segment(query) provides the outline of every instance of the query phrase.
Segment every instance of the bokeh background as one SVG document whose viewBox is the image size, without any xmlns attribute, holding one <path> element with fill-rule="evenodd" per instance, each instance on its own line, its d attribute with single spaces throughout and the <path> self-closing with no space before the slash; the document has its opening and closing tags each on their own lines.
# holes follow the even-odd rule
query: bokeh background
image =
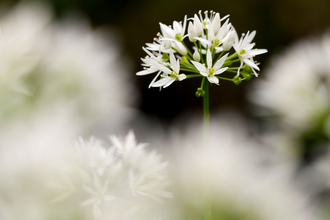
<svg viewBox="0 0 330 220">
<path fill-rule="evenodd" d="M 193 200 L 197 197 L 208 196 L 211 190 L 218 192 L 213 208 L 219 210 L 216 219 L 240 219 L 247 216 L 253 219 L 329 219 L 330 189 L 330 36 L 330 0 L 282 0 L 274 1 L 252 0 L 211 1 L 165 0 L 156 1 L 146 0 L 109 1 L 105 0 L 0 0 L 0 25 L 3 30 L 0 35 L 0 173 L 5 181 L 0 181 L 0 219 L 22 219 L 11 213 L 30 213 L 33 219 L 46 219 L 43 214 L 51 216 L 43 206 L 55 197 L 39 190 L 50 178 L 65 184 L 53 163 L 77 156 L 68 148 L 80 134 L 86 140 L 92 135 L 104 140 L 110 134 L 124 136 L 131 128 L 140 142 L 147 142 L 162 153 L 172 164 L 170 174 L 174 181 L 171 191 L 180 195 L 179 200 L 173 199 L 171 210 L 177 215 L 168 219 L 185 219 L 205 214 L 203 200 Z M 154 75 L 140 77 L 134 74 L 142 69 L 141 59 L 146 53 L 141 49 L 147 43 L 151 43 L 159 30 L 159 22 L 169 25 L 175 20 L 181 21 L 185 15 L 191 17 L 200 10 L 214 10 L 223 16 L 229 14 L 231 22 L 239 34 L 256 30 L 256 47 L 269 51 L 257 57 L 261 69 L 259 77 L 237 85 L 231 82 L 220 81 L 220 86 L 212 85 L 210 94 L 211 136 L 207 143 L 202 137 L 202 118 L 203 100 L 195 96 L 196 89 L 200 86 L 200 79 L 191 79 L 176 83 L 165 89 L 147 88 Z M 104 170 L 117 167 L 105 158 L 122 148 L 119 140 L 112 136 L 110 143 L 91 138 L 89 142 L 79 139 L 78 148 L 97 146 L 86 154 L 87 162 L 79 164 L 92 176 L 96 161 L 100 160 L 101 180 Z M 55 219 L 82 219 L 81 215 L 90 220 L 90 209 L 82 210 L 89 214 L 84 215 L 78 201 L 86 195 L 81 182 L 74 178 L 79 175 L 70 169 L 76 166 L 70 159 L 62 161 L 69 177 L 77 181 L 82 193 L 55 207 Z M 143 166 L 158 167 L 152 177 L 168 179 L 161 173 L 168 167 L 161 156 L 152 150 L 141 153 L 138 160 Z M 133 132 L 129 132 L 126 141 L 130 147 L 137 145 Z M 21 4 L 32 2 L 47 6 L 36 8 Z M 67 197 L 72 191 L 71 184 L 61 196 Z M 77 213 L 70 217 L 71 207 L 77 208 Z M 37 62 L 25 58 L 36 58 L 32 55 L 38 55 Z M 167 197 L 172 197 L 167 192 L 161 191 Z M 32 198 L 36 200 L 32 203 L 25 203 Z M 69 210 L 59 212 L 64 206 Z M 160 183 L 161 190 L 166 186 Z M 254 214 L 263 217 L 255 218 Z"/>
<path fill-rule="evenodd" d="M 258 48 L 267 48 L 269 52 L 257 58 L 261 65 L 261 69 L 268 63 L 270 56 L 280 53 L 285 47 L 300 39 L 320 34 L 329 28 L 330 20 L 330 2 L 325 0 L 306 1 L 290 0 L 265 1 L 259 0 L 208 1 L 207 4 L 201 1 L 169 0 L 171 1 L 131 0 L 124 1 L 92 0 L 40 0 L 40 2 L 47 2 L 52 6 L 58 19 L 70 13 L 75 12 L 81 13 L 88 17 L 94 27 L 107 26 L 115 30 L 118 34 L 126 55 L 130 57 L 133 64 L 132 76 L 129 80 L 136 84 L 140 94 L 140 100 L 138 108 L 145 113 L 156 117 L 166 124 L 189 111 L 197 111 L 201 112 L 202 100 L 195 97 L 194 93 L 200 82 L 191 80 L 175 84 L 169 89 L 158 92 L 157 88 L 148 89 L 148 85 L 153 76 L 141 77 L 135 77 L 134 73 L 141 70 L 141 62 L 140 58 L 146 56 L 142 48 L 147 42 L 152 42 L 159 29 L 159 22 L 166 24 L 171 24 L 173 20 L 183 20 L 184 15 L 191 16 L 201 10 L 211 10 L 218 11 L 222 15 L 229 14 L 231 21 L 239 33 L 257 30 L 255 41 Z M 212 86 L 210 104 L 211 110 L 231 108 L 241 112 L 247 116 L 251 116 L 247 106 L 246 95 L 249 90 L 250 83 L 246 83 L 236 86 L 230 82 L 223 81 L 220 86 Z M 3 5 L 10 7 L 14 6 L 17 0 L 2 0 Z M 264 78 L 262 70 L 259 78 Z"/>
</svg>

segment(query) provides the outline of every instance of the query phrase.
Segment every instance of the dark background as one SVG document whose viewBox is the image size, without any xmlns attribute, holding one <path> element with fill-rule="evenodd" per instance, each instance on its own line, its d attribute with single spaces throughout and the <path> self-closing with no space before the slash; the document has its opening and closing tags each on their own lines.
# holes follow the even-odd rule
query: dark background
<svg viewBox="0 0 330 220">
<path fill-rule="evenodd" d="M 266 48 L 269 52 L 256 58 L 261 64 L 260 78 L 263 78 L 263 68 L 270 62 L 270 57 L 281 52 L 287 46 L 300 39 L 310 36 L 319 35 L 328 29 L 330 22 L 330 0 L 281 0 L 277 1 L 255 0 L 215 0 L 211 1 L 165 0 L 156 1 L 152 0 L 141 0 L 137 1 L 129 0 L 124 1 L 94 0 L 38 0 L 50 3 L 53 7 L 57 18 L 60 18 L 71 12 L 80 12 L 90 19 L 94 27 L 109 26 L 118 32 L 126 55 L 131 58 L 133 65 L 132 82 L 136 84 L 140 94 L 140 102 L 138 108 L 144 113 L 158 118 L 167 124 L 180 115 L 189 111 L 202 112 L 202 98 L 195 98 L 195 92 L 200 84 L 200 79 L 193 79 L 174 84 L 160 92 L 157 88 L 147 89 L 153 76 L 135 77 L 135 72 L 142 70 L 140 58 L 146 56 L 141 47 L 147 42 L 151 43 L 159 30 L 159 22 L 170 25 L 174 20 L 181 21 L 185 15 L 191 17 L 200 10 L 213 10 L 223 15 L 230 14 L 230 20 L 239 34 L 247 31 L 257 30 L 255 41 L 258 48 Z M 230 82 L 221 81 L 219 86 L 212 85 L 211 89 L 210 106 L 211 112 L 220 109 L 233 109 L 249 116 L 246 95 L 251 84 L 250 82 L 243 82 L 239 87 Z M 20 1 L 14 0 L 2 0 L 1 3 L 10 7 Z M 255 77 L 252 81 L 259 80 Z"/>
</svg>

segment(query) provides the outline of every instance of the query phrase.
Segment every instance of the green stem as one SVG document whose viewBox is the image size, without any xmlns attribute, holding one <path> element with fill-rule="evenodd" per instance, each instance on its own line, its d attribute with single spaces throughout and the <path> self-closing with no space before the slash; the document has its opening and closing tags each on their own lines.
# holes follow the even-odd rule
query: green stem
<svg viewBox="0 0 330 220">
<path fill-rule="evenodd" d="M 193 75 L 186 75 L 186 79 L 200 77 L 201 77 L 203 76 L 199 74 L 195 74 Z"/>
<path fill-rule="evenodd" d="M 182 68 L 179 70 L 184 71 L 186 71 L 196 73 L 201 73 L 199 71 L 195 69 L 186 68 Z"/>
<path fill-rule="evenodd" d="M 216 76 L 216 77 L 220 79 L 229 81 L 233 82 L 233 80 L 229 78 L 222 77 Z"/>
<path fill-rule="evenodd" d="M 237 73 L 237 70 L 233 70 L 227 69 L 226 72 Z"/>
<path fill-rule="evenodd" d="M 203 78 L 204 84 L 204 90 L 205 94 L 203 98 L 203 112 L 204 130 L 204 137 L 207 138 L 209 131 L 209 83 L 207 79 L 205 79 L 206 77 Z"/>
</svg>

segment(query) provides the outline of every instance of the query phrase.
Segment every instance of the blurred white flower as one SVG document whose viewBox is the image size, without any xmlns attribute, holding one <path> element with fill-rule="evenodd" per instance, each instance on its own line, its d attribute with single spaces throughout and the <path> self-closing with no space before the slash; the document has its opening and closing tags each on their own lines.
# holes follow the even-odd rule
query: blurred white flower
<svg viewBox="0 0 330 220">
<path fill-rule="evenodd" d="M 315 219 L 314 212 L 307 195 L 299 189 L 298 185 L 293 184 L 292 176 L 293 170 L 287 167 L 278 165 L 273 161 L 271 156 L 248 135 L 245 124 L 233 117 L 227 115 L 218 120 L 214 120 L 210 128 L 211 133 L 208 139 L 201 137 L 202 128 L 192 124 L 184 134 L 177 131 L 173 132 L 171 145 L 173 150 L 171 165 L 173 173 L 173 187 L 174 197 L 172 205 L 167 212 L 171 213 L 169 219 L 249 219 L 254 220 L 258 219 L 269 220 Z"/>
<path fill-rule="evenodd" d="M 314 161 L 320 155 L 324 154 L 330 142 L 330 58 L 330 34 L 327 33 L 320 37 L 303 40 L 293 45 L 273 59 L 269 66 L 265 72 L 265 77 L 254 84 L 253 90 L 250 94 L 251 101 L 258 106 L 253 110 L 258 114 L 267 118 L 269 127 L 266 132 L 266 142 L 273 146 L 283 156 L 290 161 L 307 163 Z"/>
<path fill-rule="evenodd" d="M 0 45 L 0 122 L 6 122 L 19 117 L 26 118 L 34 115 L 46 108 L 54 106 L 68 110 L 70 117 L 75 118 L 81 122 L 81 132 L 89 131 L 94 126 L 127 118 L 130 112 L 129 107 L 133 102 L 132 87 L 126 80 L 126 73 L 129 69 L 129 62 L 121 52 L 117 45 L 117 40 L 114 35 L 103 30 L 93 30 L 86 20 L 76 18 L 72 19 L 65 19 L 59 22 L 51 22 L 52 17 L 50 11 L 45 7 L 37 4 L 26 3 L 19 4 L 0 18 L 0 26 L 1 30 Z"/>
<path fill-rule="evenodd" d="M 117 146 L 106 147 L 103 142 L 93 137 L 86 141 L 80 138 L 71 148 L 65 145 L 55 147 L 37 148 L 28 145 L 23 148 L 23 152 L 19 152 L 15 149 L 10 149 L 0 154 L 0 171 L 2 179 L 0 183 L 0 216 L 2 220 L 15 220 L 23 218 L 30 220 L 59 219 L 80 219 L 84 220 L 97 219 L 140 219 L 153 219 L 152 215 L 158 216 L 154 209 L 159 209 L 163 204 L 164 199 L 171 198 L 173 194 L 166 190 L 169 184 L 168 171 L 168 163 L 162 160 L 162 156 L 155 151 L 148 152 L 144 144 L 137 144 L 133 132 L 129 132 L 124 143 L 114 136 L 112 138 L 122 145 L 129 146 L 131 158 L 126 158 L 116 150 Z M 95 161 L 100 161 L 100 166 L 95 166 Z"/>
<path fill-rule="evenodd" d="M 162 202 L 164 198 L 171 198 L 172 194 L 166 191 L 169 182 L 167 174 L 167 162 L 163 162 L 160 155 L 154 151 L 148 153 L 145 149 L 145 144 L 137 144 L 133 132 L 129 132 L 124 142 L 120 141 L 116 136 L 110 136 L 114 145 L 106 150 L 104 143 L 99 140 L 92 138 L 88 141 L 79 140 L 75 145 L 75 150 L 72 155 L 61 162 L 61 167 L 60 176 L 64 176 L 68 179 L 62 179 L 61 183 L 57 183 L 55 178 L 53 183 L 49 185 L 55 189 L 58 193 L 54 200 L 60 202 L 71 197 L 79 199 L 84 198 L 79 202 L 83 205 L 93 205 L 93 213 L 96 218 L 103 216 L 107 219 L 107 215 L 103 215 L 107 208 L 112 206 L 116 203 L 123 203 L 125 200 L 127 210 L 133 208 L 138 205 L 142 207 L 146 200 L 152 208 L 153 201 Z M 101 166 L 95 166 L 95 161 L 100 161 Z M 75 189 L 68 192 L 68 189 Z M 53 187 L 54 185 L 62 187 Z M 63 188 L 64 191 L 58 190 Z"/>
<path fill-rule="evenodd" d="M 282 124 L 291 128 L 297 131 L 304 131 L 309 129 L 315 125 L 321 117 L 329 113 L 330 109 L 329 93 L 330 85 L 330 35 L 326 33 L 323 37 L 316 39 L 308 39 L 295 44 L 281 54 L 274 58 L 265 73 L 265 78 L 257 81 L 250 97 L 252 102 L 261 106 L 265 109 L 268 115 L 272 114 L 278 116 Z"/>
</svg>

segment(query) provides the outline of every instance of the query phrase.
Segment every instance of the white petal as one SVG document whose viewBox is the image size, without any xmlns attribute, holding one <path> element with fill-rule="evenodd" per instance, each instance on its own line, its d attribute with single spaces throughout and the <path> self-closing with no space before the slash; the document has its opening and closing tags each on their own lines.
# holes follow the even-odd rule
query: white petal
<svg viewBox="0 0 330 220">
<path fill-rule="evenodd" d="M 157 71 L 157 69 L 153 69 L 150 68 L 143 70 L 136 73 L 136 75 L 140 76 L 145 75 L 151 74 Z"/>
<path fill-rule="evenodd" d="M 152 87 L 160 87 L 165 85 L 174 79 L 170 77 L 166 77 L 164 78 L 163 78 L 159 80 L 152 84 Z"/>
<path fill-rule="evenodd" d="M 171 85 L 175 80 L 174 78 L 169 78 L 172 80 L 170 81 L 166 84 L 162 87 L 165 88 Z"/>
<path fill-rule="evenodd" d="M 182 55 L 186 55 L 187 54 L 187 50 L 183 44 L 181 42 L 175 41 L 174 44 L 175 49 Z"/>
<path fill-rule="evenodd" d="M 185 15 L 182 29 L 181 34 L 183 36 L 186 28 L 187 16 L 188 15 Z"/>
<path fill-rule="evenodd" d="M 247 64 L 249 66 L 255 69 L 259 70 L 259 67 L 252 61 L 248 59 L 243 59 L 243 62 Z"/>
<path fill-rule="evenodd" d="M 228 55 L 228 53 L 226 54 L 217 61 L 214 66 L 214 67 L 217 72 L 217 69 L 220 69 L 224 63 Z"/>
<path fill-rule="evenodd" d="M 164 37 L 169 38 L 175 39 L 175 35 L 174 30 L 168 27 L 168 26 L 161 23 L 159 23 L 160 25 L 161 30 Z"/>
<path fill-rule="evenodd" d="M 227 15 L 223 17 L 222 16 L 221 21 L 222 21 L 229 17 L 229 15 Z"/>
<path fill-rule="evenodd" d="M 153 79 L 149 85 L 148 87 L 149 89 L 156 80 L 159 76 L 161 72 L 160 70 L 155 77 Z"/>
<path fill-rule="evenodd" d="M 210 83 L 213 83 L 218 85 L 219 83 L 219 79 L 217 77 L 213 76 L 209 76 L 207 77 Z"/>
<path fill-rule="evenodd" d="M 181 74 L 178 76 L 178 80 L 181 81 L 185 79 L 186 79 L 186 75 L 185 74 Z"/>
<path fill-rule="evenodd" d="M 216 71 L 215 71 L 213 75 L 218 75 L 224 72 L 229 68 L 227 67 L 223 68 L 222 68 Z"/>
<path fill-rule="evenodd" d="M 189 22 L 188 27 L 189 40 L 192 42 L 196 42 L 195 36 L 196 38 L 197 36 L 195 29 L 195 28 L 191 22 Z"/>
<path fill-rule="evenodd" d="M 252 55 L 253 56 L 258 55 L 269 52 L 266 50 L 268 49 L 256 49 L 258 50 L 253 50 L 248 53 Z"/>
<path fill-rule="evenodd" d="M 175 34 L 181 33 L 182 27 L 180 23 L 176 21 L 173 22 L 173 27 Z"/>
<path fill-rule="evenodd" d="M 202 35 L 203 31 L 203 25 L 197 15 L 195 13 L 194 18 L 194 24 L 196 32 L 196 33 L 198 36 Z"/>
<path fill-rule="evenodd" d="M 220 29 L 220 14 L 218 13 L 217 12 L 213 20 L 212 24 L 212 28 L 215 34 L 217 34 Z"/>
<path fill-rule="evenodd" d="M 210 50 L 207 50 L 207 67 L 210 67 L 208 68 L 212 67 L 212 55 Z"/>
<path fill-rule="evenodd" d="M 202 72 L 206 72 L 204 73 L 208 72 L 208 69 L 202 64 L 198 62 L 192 61 L 191 61 L 196 68 L 202 73 Z"/>
<path fill-rule="evenodd" d="M 171 68 L 175 68 L 176 64 L 176 60 L 174 55 L 172 51 L 170 54 L 170 60 Z"/>
<path fill-rule="evenodd" d="M 203 38 L 197 37 L 194 38 L 200 41 L 200 42 L 208 45 L 211 43 L 209 41 Z"/>
</svg>

